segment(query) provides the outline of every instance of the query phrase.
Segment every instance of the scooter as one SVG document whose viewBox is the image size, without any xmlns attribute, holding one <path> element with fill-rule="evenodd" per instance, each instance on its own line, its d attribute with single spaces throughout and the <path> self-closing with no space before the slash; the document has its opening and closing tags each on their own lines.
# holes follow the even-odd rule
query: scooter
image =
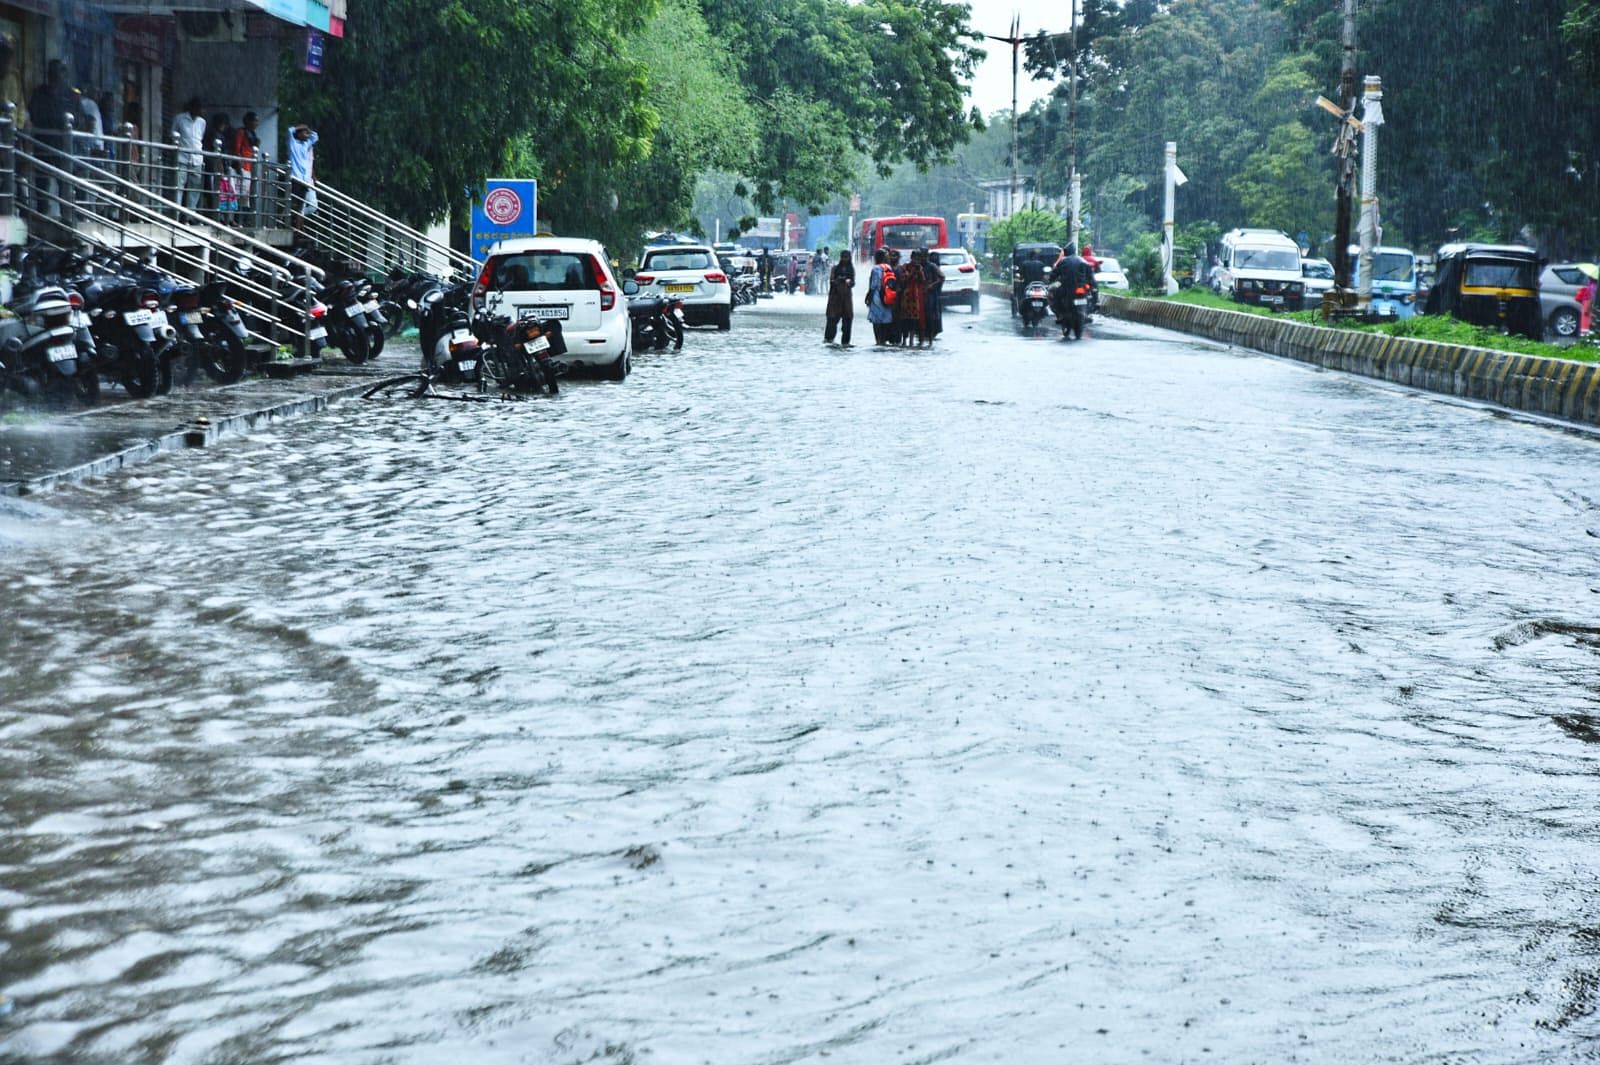
<svg viewBox="0 0 1600 1065">
<path fill-rule="evenodd" d="M 1033 331 L 1046 318 L 1050 310 L 1050 294 L 1045 282 L 1035 281 L 1027 284 L 1018 305 L 1018 309 L 1024 330 Z"/>
</svg>

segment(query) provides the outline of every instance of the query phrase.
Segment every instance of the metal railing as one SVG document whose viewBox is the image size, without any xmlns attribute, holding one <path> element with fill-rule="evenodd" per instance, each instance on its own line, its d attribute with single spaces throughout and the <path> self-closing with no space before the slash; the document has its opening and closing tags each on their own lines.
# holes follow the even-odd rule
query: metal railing
<svg viewBox="0 0 1600 1065">
<path fill-rule="evenodd" d="M 350 261 L 372 276 L 421 270 L 445 276 L 473 276 L 477 265 L 467 256 L 342 191 L 322 183 L 315 185 L 315 208 L 304 212 L 303 189 L 293 178 L 291 168 L 260 150 L 246 157 L 227 152 L 219 138 L 200 150 L 180 144 L 176 133 L 169 143 L 137 138 L 127 124 L 101 134 L 77 130 L 70 114 L 62 131 L 35 130 L 29 135 L 38 147 L 61 153 L 51 158 L 65 166 L 64 158 L 74 159 L 73 169 L 94 182 L 107 174 L 148 194 L 148 204 L 160 200 L 176 218 L 181 207 L 237 231 L 264 238 L 290 231 L 329 254 Z M 223 194 L 225 179 L 237 194 L 237 205 L 230 208 Z"/>
<path fill-rule="evenodd" d="M 394 270 L 405 272 L 424 271 L 448 278 L 458 274 L 468 278 L 476 275 L 476 264 L 472 258 L 432 239 L 426 235 L 327 185 L 315 185 L 317 208 L 300 219 L 300 232 L 322 248 L 362 265 L 371 273 L 385 275 Z"/>
<path fill-rule="evenodd" d="M 81 174 L 32 155 L 25 147 L 13 151 L 16 168 L 13 201 L 18 212 L 33 223 L 62 225 L 93 245 L 184 283 L 190 282 L 176 270 L 189 270 L 205 280 L 223 280 L 244 297 L 237 305 L 252 335 L 265 342 L 303 348 L 307 334 L 287 322 L 299 321 L 297 308 L 287 309 L 279 285 L 254 282 L 234 267 L 237 260 L 280 280 L 301 272 L 319 278 L 323 271 L 293 256 L 247 237 L 241 238 L 253 246 L 245 250 L 206 231 L 217 224 L 181 207 L 182 219 L 106 187 L 103 170 L 99 180 L 90 181 Z M 0 146 L 15 134 L 7 114 L 0 118 Z M 159 267 L 149 253 L 160 243 L 172 268 Z M 148 191 L 116 178 L 112 179 L 146 197 Z"/>
</svg>

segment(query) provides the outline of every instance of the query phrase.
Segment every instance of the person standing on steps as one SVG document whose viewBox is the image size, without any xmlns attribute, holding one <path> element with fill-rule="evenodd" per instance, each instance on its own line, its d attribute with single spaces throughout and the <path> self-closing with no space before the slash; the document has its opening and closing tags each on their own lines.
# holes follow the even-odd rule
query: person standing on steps
<svg viewBox="0 0 1600 1065">
<path fill-rule="evenodd" d="M 289 142 L 289 148 L 292 188 L 292 227 L 297 233 L 301 230 L 305 216 L 313 213 L 317 210 L 314 176 L 314 149 L 319 139 L 319 134 L 307 124 L 301 123 L 292 127 Z"/>
<path fill-rule="evenodd" d="M 185 107 L 185 111 L 174 120 L 173 131 L 179 143 L 177 187 L 178 199 L 182 206 L 198 211 L 202 205 L 204 186 L 204 141 L 207 125 L 203 116 L 200 98 L 196 96 L 190 98 Z"/>
<path fill-rule="evenodd" d="M 841 347 L 850 348 L 853 317 L 853 287 L 855 275 L 849 252 L 841 252 L 838 262 L 832 269 L 828 277 L 825 342 L 832 344 L 837 327 L 842 327 Z"/>
</svg>

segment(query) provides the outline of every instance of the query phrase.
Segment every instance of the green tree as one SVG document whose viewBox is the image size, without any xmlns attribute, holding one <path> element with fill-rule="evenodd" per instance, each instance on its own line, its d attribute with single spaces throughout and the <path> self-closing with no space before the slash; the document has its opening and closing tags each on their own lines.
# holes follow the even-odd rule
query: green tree
<svg viewBox="0 0 1600 1065">
<path fill-rule="evenodd" d="M 1001 259 L 1006 259 L 1017 244 L 1036 242 L 1064 245 L 1070 235 L 1067 221 L 1048 211 L 1030 208 L 1025 208 L 1015 212 L 1008 218 L 992 226 L 988 236 L 988 250 L 991 255 Z"/>
<path fill-rule="evenodd" d="M 1228 183 L 1243 210 L 1243 218 L 1251 225 L 1277 229 L 1292 235 L 1304 231 L 1318 238 L 1331 231 L 1333 223 L 1333 174 L 1327 163 L 1327 150 L 1306 126 L 1295 120 L 1277 125 L 1268 135 L 1266 146 L 1251 154 Z"/>
<path fill-rule="evenodd" d="M 963 111 L 963 93 L 979 55 L 965 6 L 927 0 L 702 0 L 707 20 L 717 37 L 727 42 L 738 66 L 729 74 L 745 86 L 762 134 L 738 169 L 747 177 L 751 200 L 765 212 L 787 199 L 816 207 L 857 184 L 861 159 L 882 175 L 902 160 L 925 166 L 944 161 L 982 120 Z"/>
<path fill-rule="evenodd" d="M 658 116 L 648 102 L 643 65 L 628 55 L 620 27 L 642 24 L 655 9 L 651 0 L 388 0 L 351 6 L 347 37 L 328 51 L 322 75 L 306 75 L 290 63 L 281 84 L 286 116 L 319 129 L 318 175 L 346 187 L 407 222 L 420 226 L 438 219 L 503 161 L 511 141 L 525 133 L 538 148 L 538 175 L 559 181 L 564 161 L 581 159 L 622 166 L 645 157 L 651 147 Z"/>
</svg>

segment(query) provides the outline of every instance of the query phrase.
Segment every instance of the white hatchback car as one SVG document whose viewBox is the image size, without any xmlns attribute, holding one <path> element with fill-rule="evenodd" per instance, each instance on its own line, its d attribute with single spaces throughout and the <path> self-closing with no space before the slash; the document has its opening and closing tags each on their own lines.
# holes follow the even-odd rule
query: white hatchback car
<svg viewBox="0 0 1600 1065">
<path fill-rule="evenodd" d="M 966 248 L 936 248 L 929 252 L 946 276 L 941 297 L 941 305 L 965 304 L 971 313 L 977 314 L 979 310 L 980 292 L 980 277 L 976 261 Z"/>
<path fill-rule="evenodd" d="M 1120 263 L 1116 258 L 1108 257 L 1102 257 L 1094 273 L 1096 288 L 1125 292 L 1130 290 L 1130 283 Z"/>
<path fill-rule="evenodd" d="M 566 367 L 601 371 L 616 381 L 625 378 L 631 369 L 631 327 L 625 299 L 610 267 L 606 249 L 594 239 L 536 237 L 502 241 L 492 245 L 473 291 L 473 308 L 480 313 L 517 319 L 527 317 L 560 320 L 567 352 L 555 361 Z"/>
<path fill-rule="evenodd" d="M 646 248 L 634 280 L 640 286 L 641 294 L 665 296 L 682 301 L 684 318 L 689 324 L 714 324 L 720 330 L 729 330 L 733 301 L 732 286 L 711 247 L 702 245 L 672 245 Z"/>
</svg>

